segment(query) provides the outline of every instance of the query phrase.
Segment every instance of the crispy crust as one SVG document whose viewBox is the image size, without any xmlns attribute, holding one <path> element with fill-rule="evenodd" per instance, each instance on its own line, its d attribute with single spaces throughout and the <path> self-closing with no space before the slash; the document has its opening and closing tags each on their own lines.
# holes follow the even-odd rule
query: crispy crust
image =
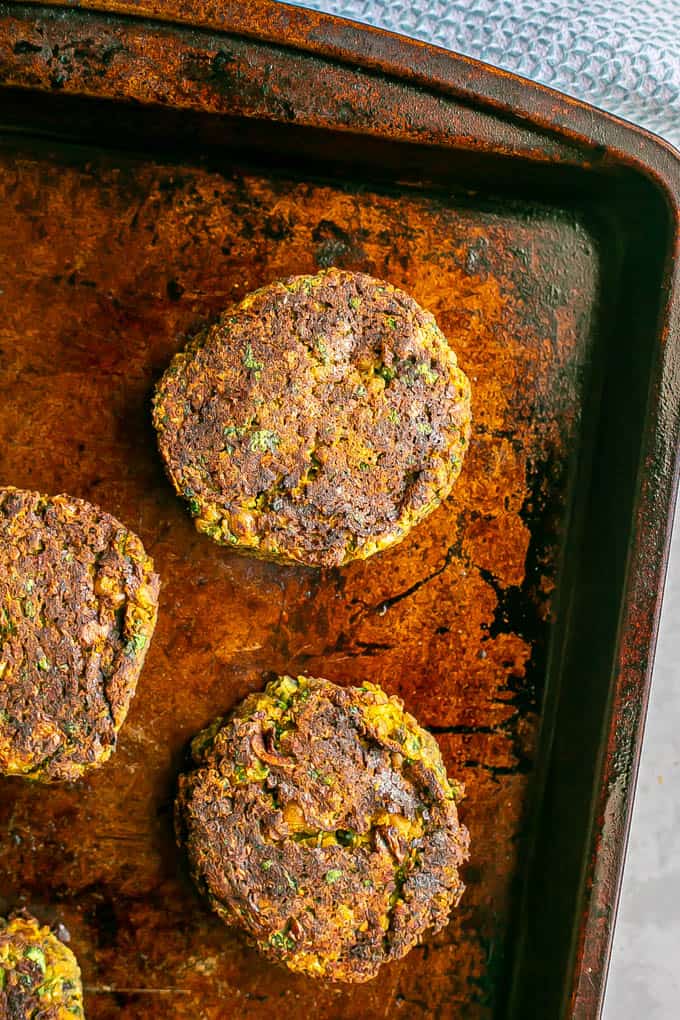
<svg viewBox="0 0 680 1020">
<path fill-rule="evenodd" d="M 226 720 L 220 719 L 196 737 L 191 747 L 196 768 L 180 778 L 176 810 L 178 841 L 186 846 L 192 875 L 212 907 L 225 922 L 243 928 L 264 955 L 307 975 L 357 983 L 374 977 L 381 963 L 403 957 L 429 930 L 441 930 L 464 890 L 458 869 L 467 856 L 468 832 L 458 821 L 455 799 L 463 792 L 447 779 L 437 742 L 403 708 L 402 702 L 371 684 L 343 689 L 324 679 L 282 677 L 270 683 L 263 694 L 250 695 Z"/>
<path fill-rule="evenodd" d="M 80 969 L 73 953 L 46 927 L 42 927 L 30 914 L 15 914 L 7 923 L 0 918 L 0 1016 L 9 1020 L 72 1020 L 84 1017 Z"/>
<path fill-rule="evenodd" d="M 126 717 L 156 622 L 159 581 L 139 539 L 110 515 L 84 501 L 64 496 L 50 497 L 9 487 L 0 489 L 0 771 L 43 781 L 72 780 L 107 760 L 115 748 L 117 734 Z"/>
<path fill-rule="evenodd" d="M 218 542 L 270 559 L 330 566 L 369 556 L 399 541 L 447 496 L 459 473 L 470 432 L 470 385 L 433 317 L 404 292 L 366 275 L 331 269 L 313 276 L 297 277 L 259 289 L 201 333 L 173 361 L 158 385 L 154 403 L 154 423 L 166 469 L 176 491 L 186 499 L 198 529 Z"/>
</svg>

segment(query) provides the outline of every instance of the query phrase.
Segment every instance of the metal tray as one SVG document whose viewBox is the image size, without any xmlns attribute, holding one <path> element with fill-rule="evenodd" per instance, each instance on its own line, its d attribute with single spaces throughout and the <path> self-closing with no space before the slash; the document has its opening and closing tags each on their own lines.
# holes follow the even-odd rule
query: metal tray
<svg viewBox="0 0 680 1020">
<path fill-rule="evenodd" d="M 93 499 L 140 532 L 164 580 L 159 624 L 118 751 L 111 763 L 82 784 L 48 789 L 14 780 L 0 782 L 0 911 L 25 903 L 42 918 L 67 925 L 83 969 L 89 1018 L 375 1017 L 538 1018 L 597 1016 L 603 988 L 640 743 L 674 494 L 679 402 L 678 158 L 663 142 L 582 104 L 465 58 L 327 17 L 267 2 L 104 1 L 41 6 L 0 3 L 0 482 Z M 186 335 L 234 299 L 267 280 L 332 264 L 365 270 L 404 286 L 435 313 L 473 381 L 475 425 L 469 456 L 453 497 L 399 547 L 346 569 L 321 572 L 245 560 L 200 538 L 163 477 L 149 419 L 150 388 Z M 172 836 L 171 800 L 187 742 L 197 729 L 260 684 L 267 670 L 307 672 L 349 682 L 368 677 L 396 693 L 439 737 L 450 771 L 468 786 L 462 814 L 473 835 L 468 890 L 449 927 L 363 987 L 326 986 L 269 966 L 210 914 L 192 890 Z"/>
</svg>

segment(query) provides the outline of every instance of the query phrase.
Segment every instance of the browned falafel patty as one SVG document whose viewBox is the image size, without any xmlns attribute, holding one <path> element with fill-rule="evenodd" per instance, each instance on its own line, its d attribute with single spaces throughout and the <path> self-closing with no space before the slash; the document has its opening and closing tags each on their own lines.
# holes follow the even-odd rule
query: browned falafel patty
<svg viewBox="0 0 680 1020">
<path fill-rule="evenodd" d="M 468 832 L 458 821 L 455 799 L 462 793 L 447 777 L 437 743 L 403 708 L 402 702 L 373 685 L 342 688 L 324 679 L 281 677 L 269 684 L 264 693 L 251 695 L 225 720 L 219 719 L 191 744 L 195 768 L 180 779 L 176 815 L 178 839 L 185 844 L 194 880 L 223 921 L 243 928 L 264 954 L 296 971 L 340 981 L 364 981 L 373 977 L 382 963 L 401 958 L 430 930 L 442 929 L 463 891 L 458 868 L 467 856 Z"/>
<path fill-rule="evenodd" d="M 80 969 L 73 953 L 51 930 L 23 911 L 15 915 L 6 922 L 0 918 L 0 1017 L 10 1020 L 72 1020 L 84 1017 Z"/>
<path fill-rule="evenodd" d="M 460 470 L 470 430 L 470 385 L 432 315 L 401 290 L 363 274 L 330 269 L 315 276 L 300 276 L 259 289 L 203 331 L 173 361 L 158 385 L 154 405 L 154 421 L 165 466 L 176 489 L 186 499 L 198 528 L 218 542 L 267 558 L 318 565 L 335 565 L 366 557 L 399 541 L 447 496 Z"/>
<path fill-rule="evenodd" d="M 76 779 L 87 769 L 103 763 L 114 750 L 117 734 L 125 719 L 155 625 L 159 583 L 139 538 L 113 517 L 85 501 L 64 496 L 49 497 L 8 487 L 0 489 L 0 773 L 21 775 L 46 782 Z"/>
</svg>

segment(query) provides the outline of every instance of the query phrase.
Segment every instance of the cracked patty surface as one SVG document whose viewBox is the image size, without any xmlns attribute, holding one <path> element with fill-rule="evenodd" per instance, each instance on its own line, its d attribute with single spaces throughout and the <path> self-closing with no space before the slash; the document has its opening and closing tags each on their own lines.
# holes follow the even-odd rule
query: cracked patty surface
<svg viewBox="0 0 680 1020">
<path fill-rule="evenodd" d="M 64 496 L 52 497 L 8 487 L 0 489 L 0 773 L 21 775 L 46 782 L 77 779 L 83 772 L 104 762 L 115 749 L 117 734 L 126 717 L 156 621 L 159 581 L 138 537 L 110 515 L 84 501 Z"/>
<path fill-rule="evenodd" d="M 329 566 L 368 556 L 395 543 L 445 499 L 459 474 L 470 431 L 470 385 L 433 317 L 404 292 L 366 275 L 331 269 L 312 276 L 295 277 L 257 290 L 199 334 L 172 362 L 158 386 L 154 403 L 154 423 L 166 469 L 178 493 L 184 497 L 199 529 L 218 542 L 267 558 Z"/>
<path fill-rule="evenodd" d="M 28 914 L 20 912 L 6 921 L 0 919 L 0 1016 L 9 1020 L 72 1020 L 84 1017 L 80 969 L 74 955 L 47 926 L 42 926 Z"/>
<path fill-rule="evenodd" d="M 243 928 L 263 954 L 293 970 L 338 981 L 364 981 L 374 977 L 381 963 L 403 957 L 430 930 L 441 930 L 464 890 L 458 869 L 467 856 L 468 832 L 458 821 L 456 801 L 463 791 L 447 778 L 437 741 L 403 710 L 402 703 L 373 684 L 343 688 L 323 679 L 283 676 L 269 683 L 264 693 L 250 695 L 225 719 L 219 719 L 192 741 L 193 770 L 181 776 L 175 814 L 178 840 L 186 846 L 192 875 L 212 907 L 225 922 Z"/>
</svg>

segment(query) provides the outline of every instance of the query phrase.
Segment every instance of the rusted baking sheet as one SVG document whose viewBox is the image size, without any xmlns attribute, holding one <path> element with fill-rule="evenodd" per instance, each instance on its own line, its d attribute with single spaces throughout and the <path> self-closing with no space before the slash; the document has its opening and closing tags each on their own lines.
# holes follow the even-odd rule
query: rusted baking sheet
<svg viewBox="0 0 680 1020">
<path fill-rule="evenodd" d="M 464 58 L 318 14 L 259 0 L 250 3 L 142 2 L 0 5 L 0 482 L 86 497 L 110 510 L 140 534 L 163 579 L 159 624 L 117 754 L 110 764 L 81 783 L 47 790 L 14 780 L 0 781 L 0 913 L 23 903 L 43 919 L 65 923 L 82 965 L 90 1018 L 354 1017 L 591 1018 L 599 1011 L 635 776 L 673 504 L 678 428 L 678 159 L 662 142 L 581 104 Z M 150 425 L 150 388 L 189 333 L 255 286 L 329 265 L 367 271 L 403 287 L 434 312 L 474 385 L 474 427 L 469 456 L 451 499 L 401 545 L 364 563 L 324 572 L 244 560 L 198 536 L 164 478 Z M 270 967 L 205 909 L 188 881 L 171 829 L 172 800 L 188 740 L 200 727 L 260 685 L 267 670 L 312 673 L 338 681 L 374 680 L 396 694 L 439 738 L 450 772 L 467 783 L 462 815 L 473 837 L 467 892 L 448 929 L 362 987 L 328 986 Z"/>
</svg>

